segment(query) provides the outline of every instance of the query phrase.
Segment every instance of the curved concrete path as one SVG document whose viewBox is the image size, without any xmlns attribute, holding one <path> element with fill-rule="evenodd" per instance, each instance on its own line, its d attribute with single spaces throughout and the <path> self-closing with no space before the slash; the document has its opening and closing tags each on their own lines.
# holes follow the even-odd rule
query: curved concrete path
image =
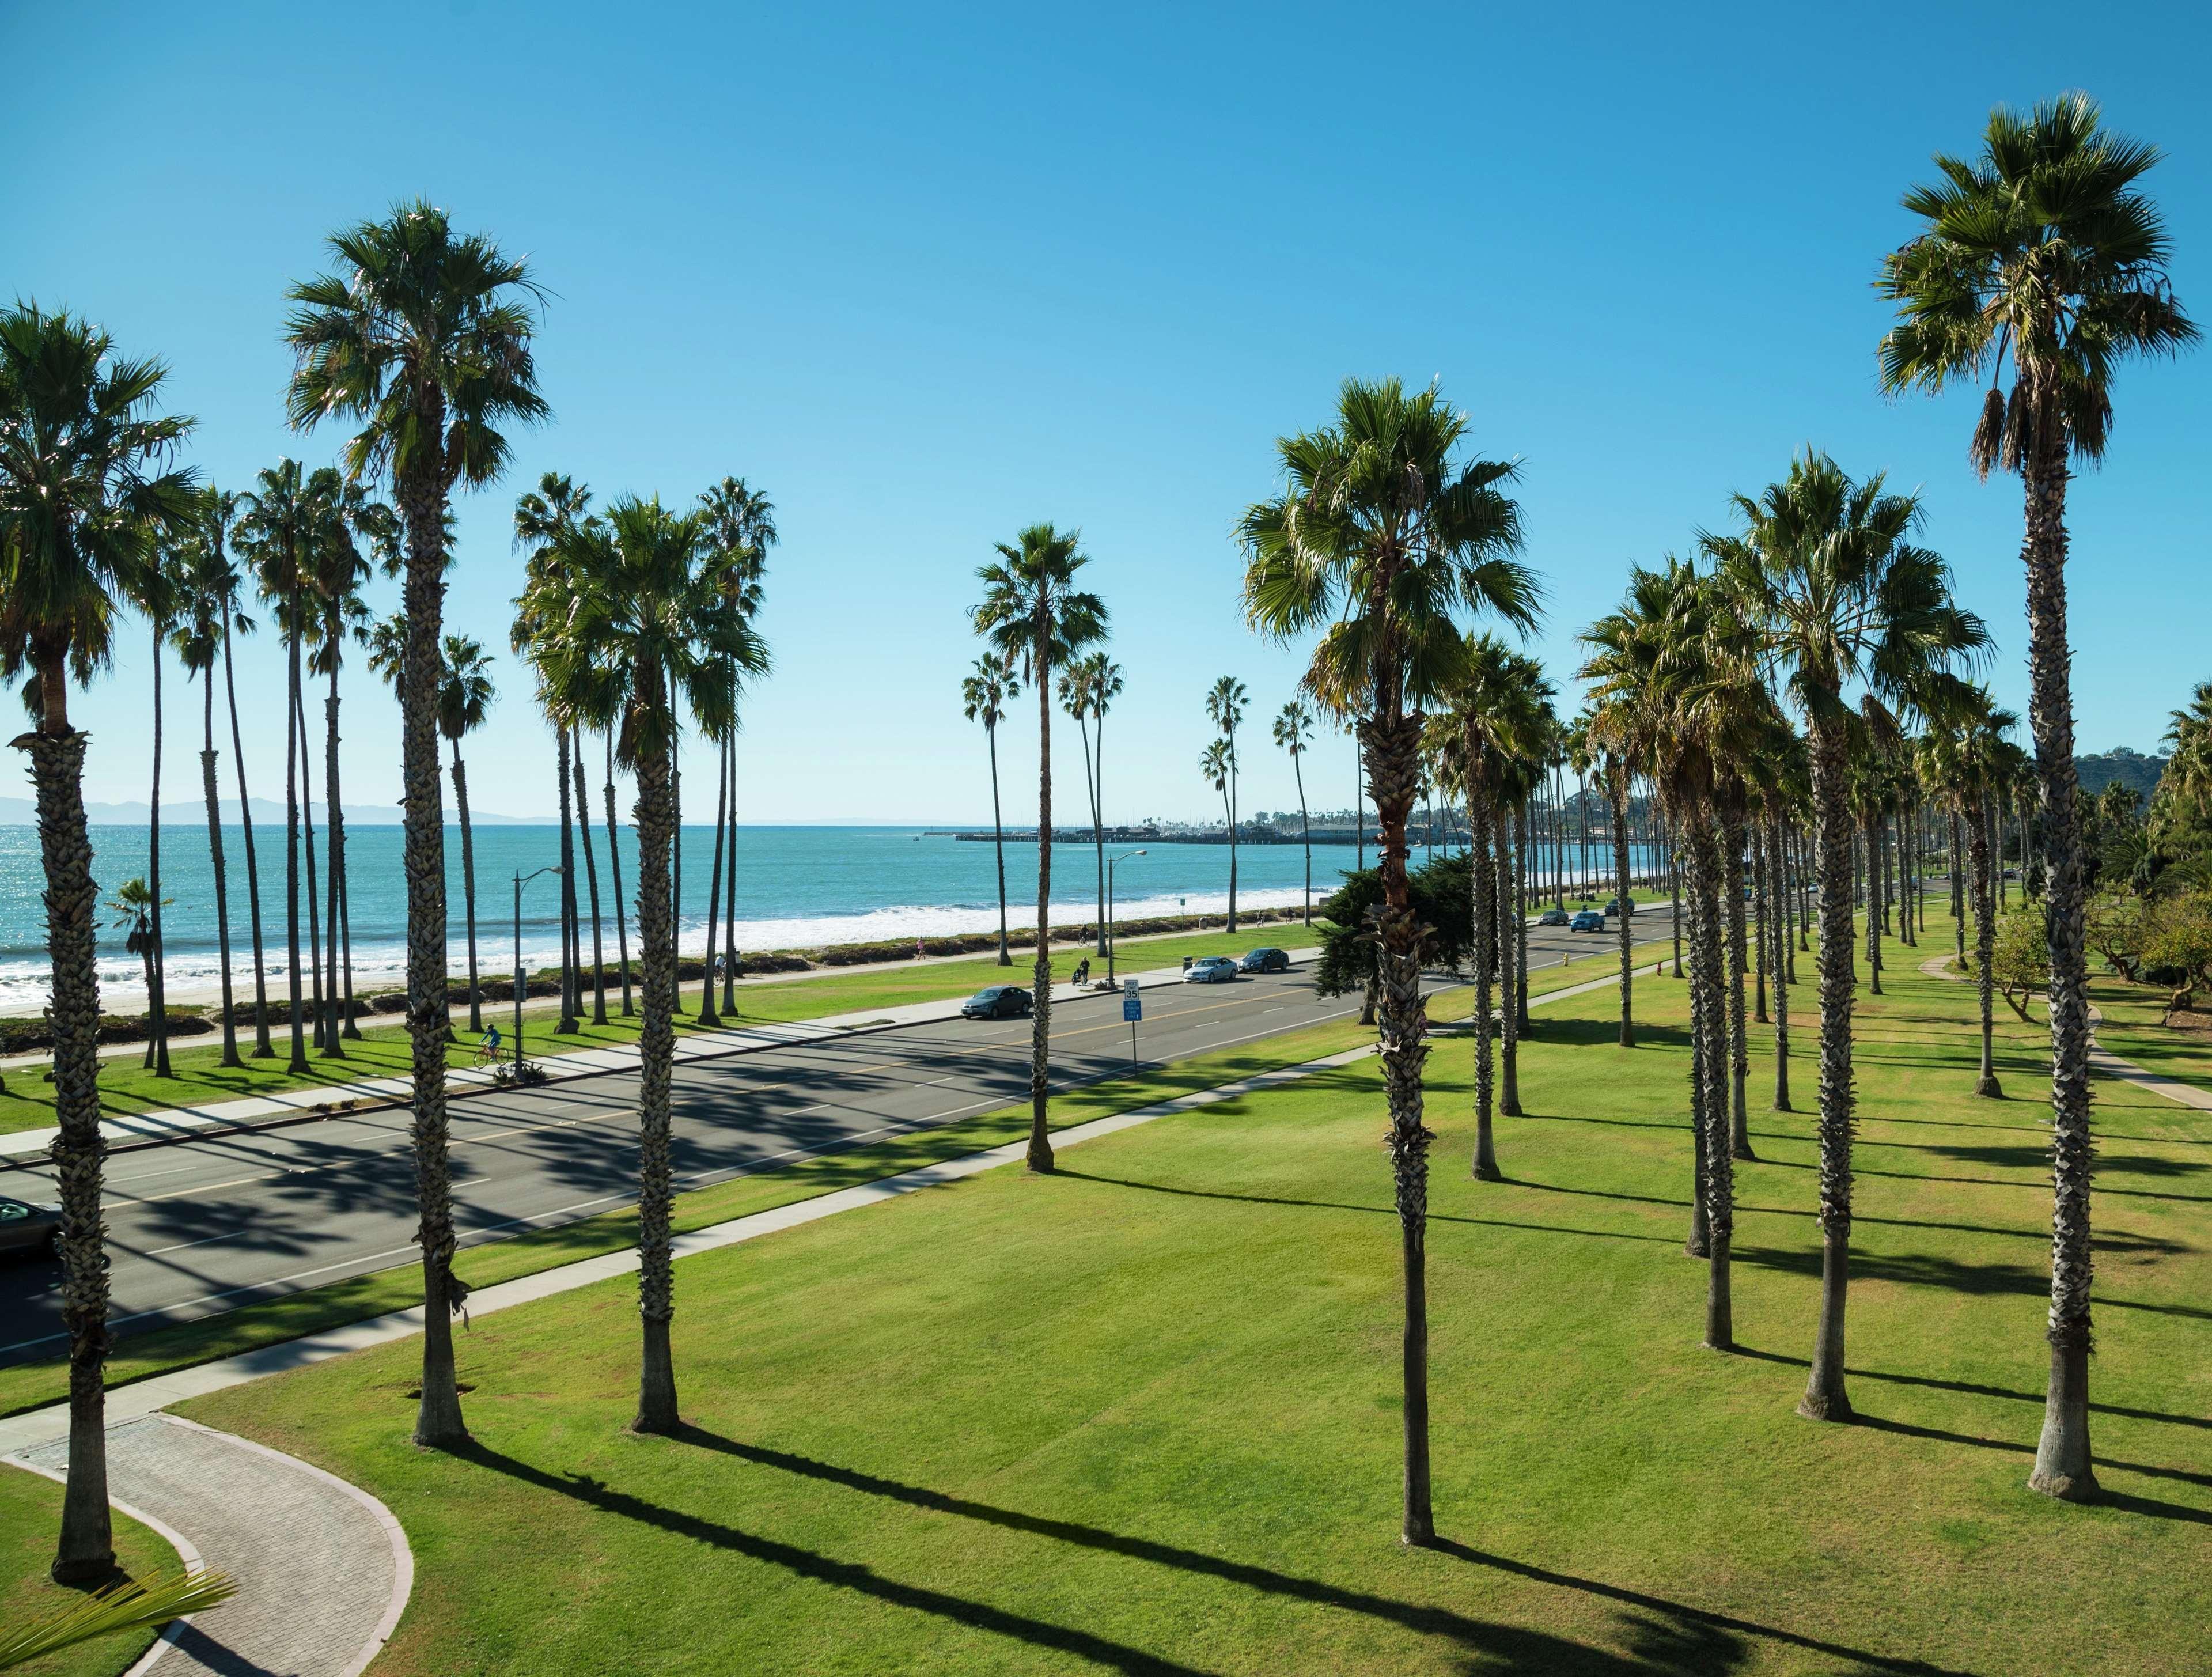
<svg viewBox="0 0 2212 1677">
<path fill-rule="evenodd" d="M 2107 1051 L 2092 1036 L 2090 1061 L 2093 1071 L 2112 1079 L 2134 1083 L 2177 1103 L 2212 1112 L 2212 1093 L 2160 1075 Z M 1955 982 L 1967 982 L 1966 975 L 1951 969 L 1955 955 L 1945 954 L 1921 963 L 1919 969 L 1925 975 Z M 2092 1029 L 2101 1021 L 2102 1015 L 2093 1005 L 2091 1011 Z"/>
<path fill-rule="evenodd" d="M 127 1513 L 157 1524 L 186 1555 L 237 1579 L 240 1594 L 199 1620 L 174 1623 L 131 1674 L 151 1670 L 159 1677 L 358 1677 L 393 1632 L 412 1587 L 412 1555 L 397 1522 L 379 1501 L 333 1475 L 268 1448 L 167 1414 L 154 1414 L 112 1426 L 107 1439 L 111 1494 Z M 52 1478 L 63 1478 L 68 1462 L 66 1437 L 39 1444 L 9 1459 Z"/>
</svg>

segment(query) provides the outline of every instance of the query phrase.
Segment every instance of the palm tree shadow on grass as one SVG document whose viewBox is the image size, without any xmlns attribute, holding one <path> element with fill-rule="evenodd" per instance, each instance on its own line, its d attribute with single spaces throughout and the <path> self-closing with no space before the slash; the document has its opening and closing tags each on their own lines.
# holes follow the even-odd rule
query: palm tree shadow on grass
<svg viewBox="0 0 2212 1677">
<path fill-rule="evenodd" d="M 1751 1658 L 1753 1638 L 1783 1643 L 1852 1662 L 1858 1670 L 1948 1675 L 1922 1662 L 1891 1659 L 1643 1594 L 1492 1556 L 1446 1540 L 1435 1544 L 1435 1552 L 1533 1581 L 1601 1596 L 1632 1610 L 1618 1616 L 1628 1652 L 1622 1654 L 1527 1629 L 1468 1617 L 1445 1607 L 1396 1599 L 1073 1521 L 1019 1512 L 764 1446 L 748 1444 L 687 1425 L 672 1441 L 906 1505 L 1212 1578 L 1259 1592 L 1371 1618 L 1418 1634 L 1448 1638 L 1472 1657 L 1460 1669 L 1487 1677 L 1554 1673 L 1583 1677 L 1699 1677 L 1731 1671 Z"/>
<path fill-rule="evenodd" d="M 1421 1633 L 1449 1636 L 1476 1657 L 1464 1669 L 1493 1677 L 1701 1677 L 1733 1669 L 1748 1657 L 1748 1645 L 1690 1610 L 1650 1601 L 1684 1623 L 1630 1622 L 1626 1656 L 1544 1633 L 1463 1617 L 1448 1610 L 1398 1602 L 1065 1522 L 1038 1519 L 842 1469 L 786 1453 L 756 1449 L 689 1425 L 678 1425 L 670 1439 L 912 1504 L 1138 1559 L 1171 1565 L 1327 1605 L 1375 1613 Z M 1095 1666 L 1138 1677 L 1206 1677 L 1198 1668 L 1074 1626 L 1062 1625 L 884 1577 L 869 1564 L 848 1562 L 647 1501 L 585 1474 L 556 1475 L 471 1439 L 449 1453 L 463 1461 L 659 1530 L 787 1570 L 794 1575 L 968 1628 L 1078 1657 Z M 1933 1668 L 1876 1662 L 1871 1668 L 1918 1672 Z"/>
<path fill-rule="evenodd" d="M 1192 1188 L 1078 1172 L 1062 1168 L 1058 1174 L 1064 1179 L 1170 1195 L 1261 1206 L 1345 1212 L 1396 1218 L 1395 1207 Z M 1427 1221 L 1673 1245 L 1680 1244 L 1670 1237 L 1616 1230 L 1568 1228 L 1563 1226 L 1454 1215 L 1431 1210 L 1427 1213 Z M 1510 1177 L 1501 1180 L 1505 1186 L 1512 1183 Z"/>
<path fill-rule="evenodd" d="M 1908 1285 L 1929 1286 L 1972 1296 L 2013 1294 L 2043 1297 L 2048 1291 L 2048 1271 L 2040 1267 L 2004 1262 L 1976 1262 L 1929 1254 L 1874 1254 L 1854 1248 L 1851 1258 L 1853 1276 Z M 1737 1261 L 1789 1273 L 1817 1277 L 1821 1265 L 1819 1251 L 1739 1247 L 1733 1255 Z M 2212 1309 L 2185 1304 L 2124 1299 L 2098 1294 L 2097 1305 L 2212 1322 Z"/>
</svg>

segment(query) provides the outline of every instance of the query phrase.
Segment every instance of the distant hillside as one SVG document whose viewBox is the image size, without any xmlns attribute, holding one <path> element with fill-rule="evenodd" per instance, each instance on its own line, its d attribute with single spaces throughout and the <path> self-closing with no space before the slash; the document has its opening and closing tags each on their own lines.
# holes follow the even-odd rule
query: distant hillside
<svg viewBox="0 0 2212 1677">
<path fill-rule="evenodd" d="M 2100 793 L 2115 781 L 2133 788 L 2147 805 L 2166 766 L 2166 758 L 2143 756 L 2127 747 L 2121 747 L 2106 753 L 2076 756 L 2076 771 L 2081 788 L 2093 795 Z"/>
</svg>

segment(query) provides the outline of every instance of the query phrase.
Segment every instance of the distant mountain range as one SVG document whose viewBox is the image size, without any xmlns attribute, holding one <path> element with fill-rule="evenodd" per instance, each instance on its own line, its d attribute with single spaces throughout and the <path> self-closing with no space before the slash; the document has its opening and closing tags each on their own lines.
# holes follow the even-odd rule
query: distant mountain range
<svg viewBox="0 0 2212 1677">
<path fill-rule="evenodd" d="M 2077 776 L 2082 789 L 2094 796 L 2116 781 L 2130 787 L 2147 804 L 2165 769 L 2166 758 L 2142 756 L 2130 748 L 2121 747 L 2107 753 L 2077 755 L 2075 762 Z"/>
<path fill-rule="evenodd" d="M 142 802 L 87 804 L 86 817 L 89 825 L 145 826 L 150 816 L 149 805 Z M 398 826 L 403 817 L 398 804 L 385 805 L 342 805 L 346 823 L 357 826 Z M 0 797 L 0 825 L 35 825 L 36 805 L 28 799 Z M 198 798 L 173 802 L 164 799 L 165 822 L 204 822 L 204 805 Z M 477 826 L 552 824 L 552 817 L 522 817 L 472 809 L 471 822 Z M 283 805 L 259 798 L 250 799 L 248 805 L 255 823 L 282 825 L 285 813 Z M 237 823 L 235 803 L 224 801 L 221 810 L 226 823 Z M 458 816 L 449 803 L 447 808 L 447 824 L 458 825 Z M 319 805 L 316 811 L 319 825 L 324 811 Z"/>
</svg>

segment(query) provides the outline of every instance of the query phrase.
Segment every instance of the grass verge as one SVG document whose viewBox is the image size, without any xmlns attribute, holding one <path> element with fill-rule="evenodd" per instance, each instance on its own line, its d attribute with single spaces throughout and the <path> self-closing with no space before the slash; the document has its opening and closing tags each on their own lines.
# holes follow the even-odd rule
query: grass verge
<svg viewBox="0 0 2212 1677">
<path fill-rule="evenodd" d="M 24 1469 L 0 1465 L 0 1625 L 9 1625 L 59 1610 L 82 1599 L 80 1592 L 54 1585 L 47 1577 L 59 1528 L 64 1489 L 58 1484 Z M 154 1641 L 154 1631 L 139 1631 L 104 1638 L 15 1668 L 17 1677 L 112 1677 L 128 1669 Z M 178 1567 L 179 1557 L 165 1539 L 118 1513 L 113 1516 L 114 1540 L 118 1563 L 131 1577 Z"/>
<path fill-rule="evenodd" d="M 1639 1047 L 1614 1047 L 1608 991 L 1549 1011 L 1522 1064 L 1528 1117 L 1499 1123 L 1504 1183 L 1470 1180 L 1469 1047 L 1446 1038 L 1430 1058 L 1431 1381 L 1441 1547 L 1398 1546 L 1397 1243 L 1374 1061 L 1086 1144 L 1047 1179 L 1009 1169 L 687 1261 L 678 1272 L 677 1364 L 687 1430 L 667 1440 L 628 1435 L 637 1371 L 635 1284 L 623 1279 L 487 1319 L 460 1346 L 474 1445 L 443 1455 L 407 1443 L 416 1347 L 405 1342 L 194 1401 L 189 1413 L 321 1463 L 385 1499 L 415 1545 L 417 1592 L 380 1672 L 692 1672 L 1569 1673 L 1600 1677 L 1837 1672 L 2196 1674 L 2212 1592 L 2212 1367 L 2204 1357 L 2212 1163 L 2203 1118 L 2127 1085 L 2101 1082 L 2095 1438 L 2105 1503 L 2063 1507 L 2023 1490 L 2040 1414 L 2049 1194 L 2035 1030 L 2000 1026 L 1999 1071 L 2018 1098 L 1974 1099 L 1972 992 L 1893 961 L 1882 999 L 1858 995 L 1861 1114 L 1850 1364 L 1859 1425 L 1815 1425 L 1794 1416 L 1818 1303 L 1817 1151 L 1808 1115 L 1768 1113 L 1765 1031 L 1754 1037 L 1753 1162 L 1739 1167 L 1735 1356 L 1700 1350 L 1705 1267 L 1681 1255 L 1689 1175 L 1681 985 L 1638 986 Z"/>
</svg>

